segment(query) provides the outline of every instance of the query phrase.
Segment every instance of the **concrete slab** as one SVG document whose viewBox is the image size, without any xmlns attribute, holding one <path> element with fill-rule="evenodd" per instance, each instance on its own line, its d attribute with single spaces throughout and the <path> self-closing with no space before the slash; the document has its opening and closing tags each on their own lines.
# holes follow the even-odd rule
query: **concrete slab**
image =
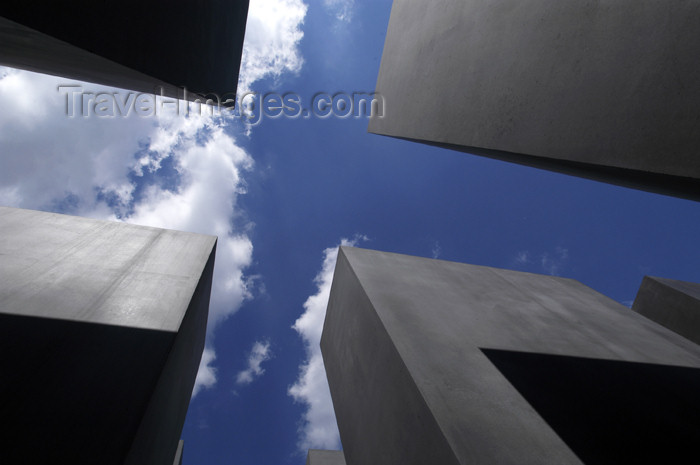
<svg viewBox="0 0 700 465">
<path fill-rule="evenodd" d="M 10 463 L 172 464 L 203 349 L 216 244 L 216 237 L 26 210 L 0 207 L 0 373 L 0 395 L 11 401 L 0 405 L 0 417 L 13 428 L 7 428 L 0 439 L 4 456 Z"/>
<path fill-rule="evenodd" d="M 0 268 L 0 303 L 3 313 L 170 331 L 178 329 L 216 240 L 210 236 L 28 210 L 0 207 L 0 255 L 3 259 Z"/>
<path fill-rule="evenodd" d="M 572 2 L 553 0 L 438 0 L 427 3 L 420 0 L 396 0 L 393 4 L 376 90 L 384 98 L 384 116 L 370 119 L 369 132 L 421 142 L 493 158 L 655 192 L 700 200 L 700 159 L 697 154 L 700 114 L 700 42 L 696 40 L 696 26 L 700 21 L 700 0 L 669 2 L 654 0 L 587 0 Z"/>
<path fill-rule="evenodd" d="M 306 465 L 345 465 L 345 459 L 342 451 L 330 450 L 309 449 L 307 456 Z"/>
<path fill-rule="evenodd" d="M 149 93 L 158 92 L 162 85 L 166 96 L 183 98 L 182 87 L 187 87 L 191 100 L 199 97 L 193 93 L 213 93 L 234 98 L 236 92 L 249 0 L 220 1 L 216 0 L 199 1 L 196 5 L 186 1 L 152 0 L 145 2 L 126 0 L 110 0 L 98 2 L 87 0 L 56 1 L 38 0 L 30 3 L 18 0 L 4 0 L 0 6 L 0 63 L 8 66 Z"/>
<path fill-rule="evenodd" d="M 642 315 L 700 345 L 700 284 L 657 277 L 645 276 L 633 304 L 632 309 Z"/>
<path fill-rule="evenodd" d="M 347 464 L 534 464 L 631 463 L 636 460 L 681 459 L 700 438 L 700 410 L 692 399 L 694 389 L 700 388 L 700 347 L 576 281 L 568 279 L 346 247 L 340 249 L 321 342 L 321 346 Z M 566 412 L 570 421 L 561 422 L 561 412 Z M 624 394 L 635 389 L 644 395 Z M 539 391 L 551 394 L 542 401 Z"/>
</svg>

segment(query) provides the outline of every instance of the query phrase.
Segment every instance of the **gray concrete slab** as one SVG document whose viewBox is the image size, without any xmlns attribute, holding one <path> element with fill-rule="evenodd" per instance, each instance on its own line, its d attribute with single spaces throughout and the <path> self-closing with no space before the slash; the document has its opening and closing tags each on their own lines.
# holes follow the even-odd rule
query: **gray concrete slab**
<svg viewBox="0 0 700 465">
<path fill-rule="evenodd" d="M 484 156 L 646 190 L 700 200 L 700 160 L 698 156 L 700 110 L 700 42 L 696 40 L 696 26 L 700 21 L 700 0 L 669 2 L 658 0 L 588 0 L 572 2 L 553 0 L 499 0 L 486 2 L 474 0 L 394 0 L 376 90 L 384 98 L 384 116 L 370 119 L 369 132 L 422 142 Z"/>
<path fill-rule="evenodd" d="M 109 0 L 98 2 L 83 0 L 60 1 L 42 0 L 33 1 L 4 0 L 0 7 L 0 63 L 4 65 L 149 93 L 163 85 L 166 96 L 182 98 L 181 87 L 186 87 L 190 93 L 214 93 L 232 98 L 236 92 L 249 0 L 220 1 L 216 0 L 199 1 L 196 5 L 186 1 L 151 0 L 147 2 L 128 0 Z"/>
<path fill-rule="evenodd" d="M 553 464 L 608 463 L 595 460 L 631 460 L 685 453 L 700 436 L 700 413 L 691 393 L 700 386 L 700 350 L 696 345 L 576 281 L 567 279 L 346 247 L 340 247 L 321 343 L 322 351 L 346 460 L 349 465 L 443 463 L 466 464 Z M 659 433 L 657 424 L 665 427 L 663 439 L 648 437 Z M 649 392 L 667 392 L 659 398 L 649 397 Z M 639 389 L 645 396 L 623 394 Z M 537 392 L 551 393 L 543 402 Z M 518 366 L 532 367 L 524 375 Z M 668 412 L 688 412 L 677 418 Z M 569 421 L 561 421 L 560 412 L 565 412 Z"/>
<path fill-rule="evenodd" d="M 645 276 L 633 304 L 632 309 L 642 315 L 700 345 L 700 284 L 657 277 Z"/>
<path fill-rule="evenodd" d="M 42 317 L 170 331 L 177 331 L 215 243 L 216 237 L 161 229 L 0 206 L 0 257 L 0 304 L 3 313 Z"/>
<path fill-rule="evenodd" d="M 306 465 L 345 465 L 345 459 L 342 451 L 332 450 L 309 449 L 307 456 Z"/>
<path fill-rule="evenodd" d="M 169 465 L 173 463 L 204 344 L 216 242 L 216 237 L 26 210 L 0 207 L 0 373 L 0 396 L 13 401 L 0 404 L 0 417 L 13 428 L 6 428 L 0 440 L 4 458 L 10 463 L 140 464 Z"/>
</svg>

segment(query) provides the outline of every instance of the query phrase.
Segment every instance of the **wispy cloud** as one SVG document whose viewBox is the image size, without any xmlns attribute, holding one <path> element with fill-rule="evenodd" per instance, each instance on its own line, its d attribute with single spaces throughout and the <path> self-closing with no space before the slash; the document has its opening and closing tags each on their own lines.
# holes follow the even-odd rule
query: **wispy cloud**
<svg viewBox="0 0 700 465">
<path fill-rule="evenodd" d="M 442 251 L 439 241 L 435 241 L 431 251 L 432 257 L 433 259 L 437 259 L 441 255 Z"/>
<path fill-rule="evenodd" d="M 515 258 L 515 262 L 520 264 L 524 264 L 529 262 L 530 260 L 529 252 L 527 251 L 522 251 L 518 252 Z"/>
<path fill-rule="evenodd" d="M 305 404 L 307 408 L 303 416 L 300 434 L 299 448 L 304 451 L 310 448 L 337 449 L 340 443 L 336 420 L 320 349 L 320 342 L 339 246 L 324 249 L 322 266 L 314 281 L 317 287 L 316 293 L 308 297 L 303 306 L 305 311 L 296 321 L 292 328 L 304 339 L 306 351 L 306 361 L 300 366 L 298 380 L 287 391 L 296 401 Z M 354 246 L 368 238 L 359 235 L 351 240 L 342 239 L 339 245 Z"/>
<path fill-rule="evenodd" d="M 245 385 L 249 384 L 257 378 L 263 375 L 265 371 L 262 367 L 262 363 L 270 359 L 272 355 L 269 341 L 258 341 L 254 343 L 247 360 L 248 368 L 239 372 L 236 377 L 236 383 L 239 385 Z"/>
<path fill-rule="evenodd" d="M 355 0 L 324 0 L 324 5 L 329 12 L 333 15 L 340 21 L 345 22 L 351 22 L 354 15 L 355 4 Z"/>
<path fill-rule="evenodd" d="M 569 254 L 569 250 L 561 246 L 557 246 L 552 250 L 539 253 L 533 253 L 527 250 L 517 252 L 512 262 L 511 266 L 522 270 L 541 273 L 543 272 L 553 276 L 559 276 L 562 270 L 568 262 Z"/>
<path fill-rule="evenodd" d="M 547 274 L 554 276 L 559 276 L 561 270 L 568 258 L 568 249 L 557 246 L 553 253 L 546 252 L 541 255 L 540 260 L 542 268 Z"/>
<path fill-rule="evenodd" d="M 564 248 L 560 246 L 556 246 L 558 247 L 555 247 L 555 252 L 559 257 L 560 259 L 564 260 L 568 259 L 568 249 Z"/>
</svg>

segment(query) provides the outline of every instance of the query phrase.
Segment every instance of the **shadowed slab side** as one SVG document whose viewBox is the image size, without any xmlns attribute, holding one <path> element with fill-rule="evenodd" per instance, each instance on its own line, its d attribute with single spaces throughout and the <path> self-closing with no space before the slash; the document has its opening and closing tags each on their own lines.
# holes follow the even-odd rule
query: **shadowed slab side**
<svg viewBox="0 0 700 465">
<path fill-rule="evenodd" d="M 697 394 L 700 390 L 700 369 L 693 368 L 501 350 L 481 349 L 487 357 L 581 459 L 584 463 L 600 465 L 655 463 L 683 463 L 700 442 L 700 408 L 697 402 Z"/>
<path fill-rule="evenodd" d="M 0 64 L 142 92 L 159 94 L 162 85 L 165 96 L 183 98 L 182 87 L 188 89 L 190 101 L 200 97 L 196 94 L 213 94 L 235 100 L 249 0 L 204 0 L 195 3 L 181 0 L 150 0 L 146 2 L 133 0 L 36 0 L 29 2 L 18 0 L 4 0 L 0 5 Z"/>
<path fill-rule="evenodd" d="M 645 276 L 639 290 L 632 307 L 633 310 L 667 328 L 700 345 L 700 284 L 689 282 L 656 277 Z"/>
</svg>

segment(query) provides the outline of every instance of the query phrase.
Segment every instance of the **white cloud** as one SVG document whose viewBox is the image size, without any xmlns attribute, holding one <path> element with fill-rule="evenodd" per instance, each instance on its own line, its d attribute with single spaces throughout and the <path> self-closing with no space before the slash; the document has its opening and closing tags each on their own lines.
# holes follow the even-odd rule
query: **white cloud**
<svg viewBox="0 0 700 465">
<path fill-rule="evenodd" d="M 250 91 L 253 83 L 261 79 L 270 77 L 277 79 L 286 72 L 298 73 L 302 67 L 303 59 L 298 46 L 304 34 L 301 28 L 308 8 L 302 0 L 251 0 L 249 8 L 238 86 L 238 95 L 241 96 Z"/>
<path fill-rule="evenodd" d="M 127 177 L 133 164 L 133 154 L 138 150 L 140 141 L 147 141 L 152 129 L 152 122 L 139 117 L 121 118 L 70 118 L 65 115 L 65 96 L 58 92 L 57 85 L 68 81 L 56 77 L 3 68 L 0 81 L 0 146 L 2 150 L 0 161 L 0 200 L 3 204 L 27 208 L 49 209 L 57 202 L 68 197 L 79 200 L 74 213 L 84 213 L 98 208 L 95 194 L 96 190 L 106 190 L 128 199 L 133 188 Z M 99 88 L 90 84 L 92 89 Z"/>
<path fill-rule="evenodd" d="M 324 258 L 321 270 L 314 279 L 317 286 L 317 292 L 309 297 L 304 304 L 304 312 L 296 321 L 293 327 L 304 340 L 306 351 L 306 360 L 299 368 L 300 372 L 296 383 L 289 388 L 288 393 L 296 401 L 306 404 L 307 409 L 303 417 L 303 424 L 301 428 L 299 446 L 302 451 L 312 448 L 336 449 L 341 445 L 320 348 L 320 340 L 334 272 L 338 250 L 338 246 L 324 249 Z M 366 236 L 356 236 L 353 240 L 341 239 L 341 245 L 353 246 L 362 241 L 367 240 Z"/>
<path fill-rule="evenodd" d="M 354 12 L 355 0 L 324 0 L 324 4 L 328 11 L 336 17 L 339 21 L 346 22 L 351 22 Z"/>
<path fill-rule="evenodd" d="M 272 357 L 269 341 L 256 341 L 253 346 L 248 357 L 248 368 L 238 373 L 236 379 L 236 383 L 239 385 L 244 385 L 249 384 L 257 378 L 261 376 L 266 371 L 260 366 L 263 362 L 268 360 Z"/>
</svg>

